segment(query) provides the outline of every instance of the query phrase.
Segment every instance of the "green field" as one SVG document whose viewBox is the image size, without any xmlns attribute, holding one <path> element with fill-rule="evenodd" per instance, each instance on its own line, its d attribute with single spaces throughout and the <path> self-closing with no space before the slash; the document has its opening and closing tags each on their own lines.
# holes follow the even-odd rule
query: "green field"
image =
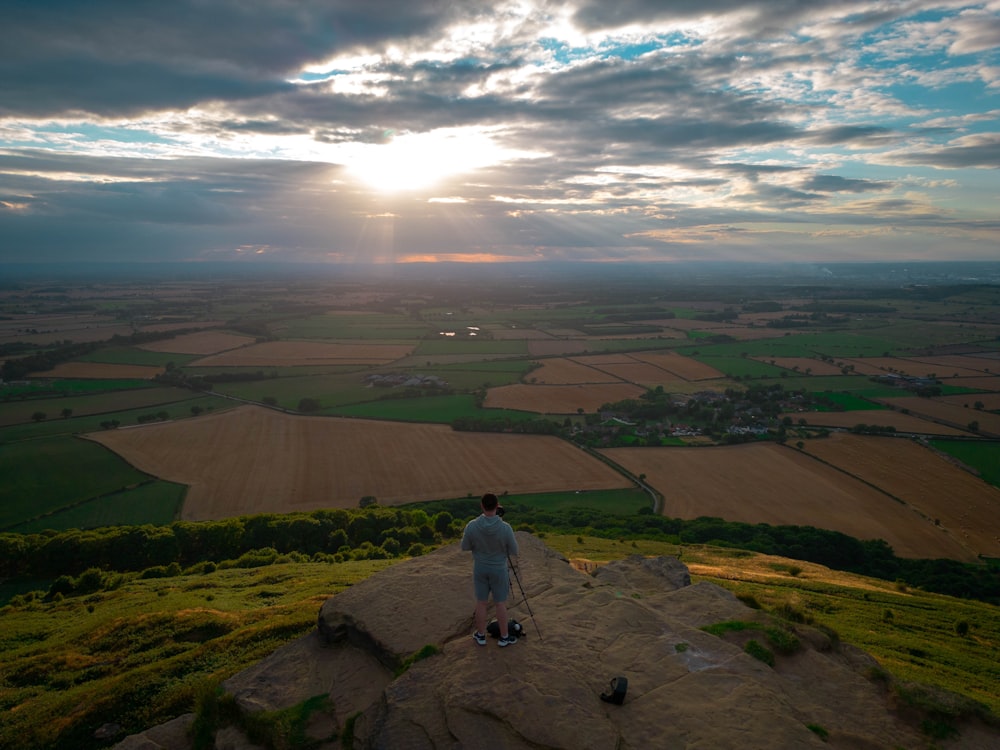
<svg viewBox="0 0 1000 750">
<path fill-rule="evenodd" d="M 198 395 L 191 392 L 191 398 L 181 401 L 123 410 L 83 416 L 75 416 L 65 419 L 57 415 L 49 415 L 43 422 L 21 423 L 0 428 L 0 446 L 6 443 L 56 435 L 73 435 L 99 431 L 103 429 L 102 422 L 117 420 L 122 428 L 139 424 L 138 417 L 166 412 L 168 419 L 180 419 L 195 416 L 191 409 L 200 409 L 204 412 L 225 410 L 239 406 L 239 402 L 212 395 Z"/>
<path fill-rule="evenodd" d="M 8 530 L 26 521 L 146 482 L 150 477 L 132 467 L 109 450 L 94 442 L 70 437 L 55 437 L 0 445 L 0 475 L 5 479 L 0 485 L 0 530 Z"/>
<path fill-rule="evenodd" d="M 110 526 L 137 525 L 167 525 L 179 519 L 187 488 L 183 485 L 159 480 L 154 480 L 133 488 L 96 497 L 76 505 L 55 511 L 48 515 L 16 526 L 11 530 L 21 533 L 34 533 L 49 530 L 63 531 L 74 529 L 87 529 Z"/>
<path fill-rule="evenodd" d="M 189 400 L 201 397 L 185 389 L 169 387 L 146 387 L 137 389 L 123 390 L 93 394 L 87 392 L 70 396 L 50 398 L 38 398 L 0 402 L 0 426 L 32 422 L 32 415 L 38 412 L 45 413 L 48 420 L 63 419 L 62 413 L 65 408 L 71 410 L 73 416 L 80 416 L 109 413 L 134 408 L 140 408 Z"/>
<path fill-rule="evenodd" d="M 23 385 L 0 385 L 0 399 L 7 401 L 15 398 L 28 397 L 36 397 L 40 395 L 62 394 L 66 395 L 99 392 L 109 392 L 142 388 L 151 388 L 157 386 L 153 381 L 142 379 L 76 379 L 47 381 L 39 379 Z"/>
<path fill-rule="evenodd" d="M 327 314 L 281 322 L 278 332 L 282 339 L 344 339 L 381 340 L 388 343 L 411 342 L 434 332 L 432 324 L 416 321 L 405 315 L 373 313 L 362 313 L 358 314 Z"/>
<path fill-rule="evenodd" d="M 872 410 L 887 409 L 883 404 L 867 400 L 855 393 L 831 392 L 826 393 L 820 392 L 814 392 L 810 394 L 813 398 L 832 402 L 835 406 L 831 407 L 821 403 L 813 407 L 813 411 L 831 411 L 838 407 L 842 411 Z"/>
<path fill-rule="evenodd" d="M 937 439 L 930 441 L 932 446 L 956 458 L 963 463 L 977 470 L 982 478 L 987 482 L 1000 488 L 1000 441 L 978 441 Z"/>
<path fill-rule="evenodd" d="M 149 351 L 134 347 L 105 347 L 92 352 L 76 357 L 76 361 L 92 362 L 112 364 L 124 364 L 162 367 L 171 362 L 178 366 L 180 366 L 201 356 L 166 352 Z"/>
</svg>

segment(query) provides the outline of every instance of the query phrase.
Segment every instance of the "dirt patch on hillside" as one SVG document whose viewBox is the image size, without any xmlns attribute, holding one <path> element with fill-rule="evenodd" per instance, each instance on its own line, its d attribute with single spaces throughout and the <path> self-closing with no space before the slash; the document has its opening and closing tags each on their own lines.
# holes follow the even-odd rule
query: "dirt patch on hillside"
<svg viewBox="0 0 1000 750">
<path fill-rule="evenodd" d="M 471 495 L 478 498 L 484 491 L 525 493 L 581 489 L 611 489 L 630 485 L 619 473 L 567 442 L 547 436 L 453 432 L 448 426 L 286 415 L 258 407 L 243 407 L 230 411 L 182 421 L 92 434 L 88 437 L 109 447 L 139 469 L 161 478 L 190 485 L 182 514 L 185 520 L 206 520 L 258 513 L 304 511 L 332 507 L 357 508 L 361 496 L 374 495 L 382 505 Z"/>
</svg>

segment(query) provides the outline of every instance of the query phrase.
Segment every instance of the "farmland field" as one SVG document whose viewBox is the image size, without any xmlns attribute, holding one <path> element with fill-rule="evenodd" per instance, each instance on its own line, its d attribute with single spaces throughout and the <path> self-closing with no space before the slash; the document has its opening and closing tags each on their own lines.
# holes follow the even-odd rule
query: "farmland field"
<svg viewBox="0 0 1000 750">
<path fill-rule="evenodd" d="M 630 398 L 636 398 L 647 390 L 637 385 L 626 383 L 608 383 L 602 384 L 550 385 L 537 385 L 515 384 L 489 389 L 484 405 L 489 408 L 511 409 L 546 414 L 567 414 L 576 413 L 581 409 L 585 412 L 594 412 L 604 404 Z"/>
<path fill-rule="evenodd" d="M 254 513 L 287 512 L 337 507 L 357 507 L 360 497 L 372 495 L 385 505 L 451 497 L 478 496 L 484 491 L 530 493 L 582 488 L 611 489 L 632 486 L 621 474 L 567 442 L 549 436 L 459 433 L 444 426 L 316 417 L 292 417 L 257 407 L 242 407 L 233 411 L 179 422 L 91 434 L 90 438 L 107 446 L 141 470 L 158 477 L 189 486 L 182 517 L 188 520 L 207 520 Z"/>
<path fill-rule="evenodd" d="M 162 367 L 154 366 L 119 364 L 111 364 L 92 362 L 75 361 L 61 363 L 51 370 L 33 373 L 34 377 L 44 378 L 107 379 L 125 379 L 129 378 L 150 379 L 164 371 Z"/>
<path fill-rule="evenodd" d="M 260 367 L 329 364 L 384 364 L 406 356 L 412 352 L 413 346 L 409 344 L 346 343 L 297 341 L 273 341 L 226 351 L 205 357 L 194 362 L 192 366 L 241 366 Z"/>
<path fill-rule="evenodd" d="M 49 419 L 58 419 L 65 408 L 71 410 L 73 416 L 78 416 L 107 413 L 135 408 L 140 408 L 192 399 L 193 394 L 187 390 L 178 388 L 151 387 L 97 394 L 14 401 L 0 403 L 0 426 L 31 422 L 33 414 L 40 411 L 46 414 Z"/>
<path fill-rule="evenodd" d="M 861 539 L 883 538 L 900 557 L 947 557 L 965 561 L 975 561 L 975 555 L 957 539 L 911 508 L 858 479 L 791 448 L 773 443 L 734 446 L 667 448 L 611 448 L 600 452 L 635 474 L 646 474 L 646 482 L 664 495 L 663 515 L 688 519 L 709 515 L 749 523 L 796 524 L 836 530 Z"/>
<path fill-rule="evenodd" d="M 911 440 L 885 437 L 834 434 L 827 440 L 808 440 L 803 448 L 806 452 L 834 465 L 898 498 L 926 518 L 940 523 L 940 527 L 974 554 L 1000 558 L 1000 490 Z"/>
<path fill-rule="evenodd" d="M 54 437 L 27 442 L 0 445 L 0 474 L 5 478 L 0 484 L 0 530 L 15 527 L 27 519 L 39 518 L 104 496 L 125 490 L 149 481 L 150 477 L 129 465 L 104 448 L 88 441 L 67 437 Z M 45 492 L 36 489 L 44 477 Z M 54 467 L 63 467 L 61 471 L 55 472 Z"/>
<path fill-rule="evenodd" d="M 987 435 L 1000 436 L 1000 415 L 977 410 L 960 405 L 945 402 L 930 398 L 911 397 L 884 398 L 884 402 L 897 409 L 907 409 L 913 414 L 955 425 L 966 426 L 973 421 L 978 422 L 980 432 Z M 973 399 L 964 399 L 963 402 Z"/>
<path fill-rule="evenodd" d="M 897 432 L 933 435 L 968 436 L 968 431 L 937 423 L 912 414 L 905 414 L 900 411 L 882 408 L 874 408 L 867 410 L 808 412 L 792 412 L 781 414 L 781 418 L 790 417 L 795 425 L 804 419 L 809 426 L 844 428 L 848 429 L 859 424 L 894 427 Z"/>
<path fill-rule="evenodd" d="M 196 333 L 192 333 L 169 339 L 142 344 L 139 348 L 157 352 L 180 353 L 198 355 L 208 355 L 255 343 L 255 339 L 248 336 L 218 331 L 203 331 Z"/>
</svg>

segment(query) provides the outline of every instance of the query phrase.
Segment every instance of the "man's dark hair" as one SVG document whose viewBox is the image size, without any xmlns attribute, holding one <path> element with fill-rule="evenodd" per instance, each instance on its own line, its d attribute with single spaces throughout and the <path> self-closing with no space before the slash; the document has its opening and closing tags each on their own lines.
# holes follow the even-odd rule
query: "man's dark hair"
<svg viewBox="0 0 1000 750">
<path fill-rule="evenodd" d="M 492 511 L 496 509 L 499 503 L 499 501 L 496 495 L 492 493 L 487 493 L 482 496 L 481 502 L 483 509 L 487 511 Z"/>
</svg>

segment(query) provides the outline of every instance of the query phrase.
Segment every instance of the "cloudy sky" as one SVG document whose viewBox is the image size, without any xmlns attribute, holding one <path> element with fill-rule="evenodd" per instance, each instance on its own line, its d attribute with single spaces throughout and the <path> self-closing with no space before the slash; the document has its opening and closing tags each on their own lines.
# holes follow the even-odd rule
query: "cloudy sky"
<svg viewBox="0 0 1000 750">
<path fill-rule="evenodd" d="M 234 260 L 407 262 L 425 260 L 744 260 L 755 261 L 1000 260 L 1000 0 L 488 0 L 5 0 L 0 10 L 0 262 Z"/>
</svg>

